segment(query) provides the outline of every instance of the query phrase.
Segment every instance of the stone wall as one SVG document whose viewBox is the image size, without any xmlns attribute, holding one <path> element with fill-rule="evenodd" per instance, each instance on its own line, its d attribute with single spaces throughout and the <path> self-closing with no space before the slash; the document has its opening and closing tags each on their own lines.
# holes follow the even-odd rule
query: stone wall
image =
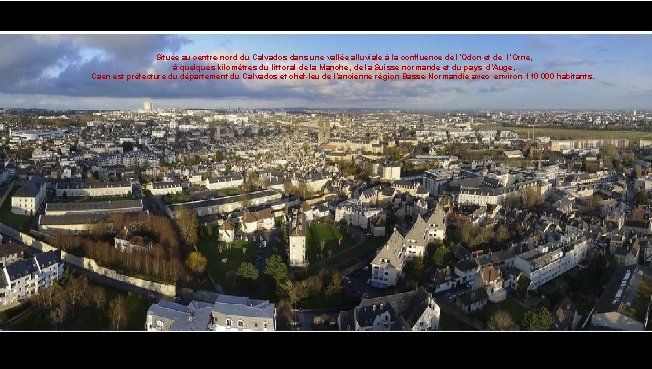
<svg viewBox="0 0 652 369">
<path fill-rule="evenodd" d="M 125 275 L 119 273 L 114 270 L 98 265 L 93 259 L 75 256 L 62 250 L 61 253 L 64 262 L 88 270 L 92 272 L 106 277 L 160 294 L 172 297 L 176 295 L 176 286 L 174 285 L 159 283 Z M 44 242 L 38 240 L 24 233 L 15 230 L 5 225 L 0 223 L 0 233 L 4 234 L 20 241 L 26 245 L 33 247 L 44 252 L 56 250 L 56 248 Z"/>
</svg>

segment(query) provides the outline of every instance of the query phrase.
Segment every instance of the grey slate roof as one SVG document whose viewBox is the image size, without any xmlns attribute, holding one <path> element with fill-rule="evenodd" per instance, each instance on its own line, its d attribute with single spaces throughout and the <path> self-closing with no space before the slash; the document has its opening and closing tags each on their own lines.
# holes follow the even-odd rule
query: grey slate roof
<svg viewBox="0 0 652 369">
<path fill-rule="evenodd" d="M 243 297 L 221 294 L 217 298 L 213 309 L 217 312 L 227 315 L 234 315 L 252 317 L 274 318 L 275 309 L 275 305 L 267 300 L 262 300 L 252 299 L 248 297 Z"/>
<path fill-rule="evenodd" d="M 19 197 L 33 197 L 37 195 L 41 187 L 45 181 L 44 178 L 38 175 L 34 175 L 29 181 L 14 194 L 14 196 Z"/>
<path fill-rule="evenodd" d="M 46 203 L 46 213 L 49 211 L 75 211 L 80 212 L 87 211 L 110 210 L 139 207 L 142 208 L 142 200 L 118 200 L 114 201 L 85 202 L 77 203 Z"/>
</svg>

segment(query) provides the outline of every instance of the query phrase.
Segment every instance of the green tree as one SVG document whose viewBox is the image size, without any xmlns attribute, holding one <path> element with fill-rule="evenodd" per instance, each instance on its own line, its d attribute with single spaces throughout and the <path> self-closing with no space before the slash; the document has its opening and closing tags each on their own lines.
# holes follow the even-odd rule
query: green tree
<svg viewBox="0 0 652 369">
<path fill-rule="evenodd" d="M 224 158 L 222 151 L 218 150 L 216 150 L 215 155 L 215 161 L 221 162 Z"/>
<path fill-rule="evenodd" d="M 288 278 L 288 272 L 287 265 L 283 261 L 279 254 L 273 254 L 267 261 L 265 270 L 265 274 L 272 276 L 278 284 L 279 282 L 284 280 Z"/>
<path fill-rule="evenodd" d="M 433 256 L 433 261 L 435 266 L 438 267 L 442 267 L 448 264 L 451 260 L 453 255 L 452 250 L 448 247 L 444 245 L 442 245 L 438 247 Z"/>
<path fill-rule="evenodd" d="M 257 280 L 259 276 L 259 272 L 258 271 L 253 264 L 246 262 L 243 261 L 240 265 L 238 269 L 237 274 L 245 278 L 253 280 Z"/>
<path fill-rule="evenodd" d="M 646 192 L 642 191 L 637 191 L 634 197 L 635 203 L 637 206 L 640 205 L 645 205 L 649 203 L 649 197 Z"/>
<path fill-rule="evenodd" d="M 194 271 L 197 273 L 201 273 L 205 270 L 207 263 L 207 259 L 200 252 L 194 251 L 191 252 L 186 260 L 186 265 L 189 269 Z"/>
<path fill-rule="evenodd" d="M 507 311 L 500 310 L 493 314 L 490 318 L 487 323 L 487 329 L 491 331 L 514 331 L 519 329 L 518 325 L 514 321 L 510 313 Z"/>
<path fill-rule="evenodd" d="M 503 242 L 508 240 L 511 238 L 511 234 L 509 230 L 505 225 L 501 225 L 497 231 L 495 236 L 495 240 L 499 242 Z"/>
<path fill-rule="evenodd" d="M 342 279 L 341 275 L 339 271 L 336 270 L 331 273 L 331 278 L 329 284 L 326 288 L 325 293 L 327 299 L 334 303 L 340 302 L 339 301 L 342 290 L 342 286 L 341 283 Z"/>
<path fill-rule="evenodd" d="M 544 331 L 552 329 L 554 325 L 554 319 L 550 311 L 546 307 L 542 307 L 537 311 L 530 311 L 526 312 L 523 318 L 522 325 L 524 328 L 530 331 Z"/>
<path fill-rule="evenodd" d="M 531 281 L 523 274 L 522 273 L 518 279 L 517 289 L 519 293 L 525 294 L 527 291 Z"/>
</svg>

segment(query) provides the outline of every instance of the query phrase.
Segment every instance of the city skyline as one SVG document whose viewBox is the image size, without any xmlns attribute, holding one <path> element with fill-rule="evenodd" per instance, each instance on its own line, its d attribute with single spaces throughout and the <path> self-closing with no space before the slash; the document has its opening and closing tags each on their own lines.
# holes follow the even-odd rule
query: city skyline
<svg viewBox="0 0 652 369">
<path fill-rule="evenodd" d="M 142 106 L 143 100 L 151 98 L 159 108 L 210 108 L 242 107 L 255 108 L 373 109 L 384 108 L 414 110 L 510 110 L 579 109 L 583 110 L 648 109 L 652 95 L 650 69 L 652 58 L 652 34 L 612 34 L 519 34 L 511 35 L 481 34 L 475 35 L 461 34 L 335 34 L 189 35 L 49 35 L 0 35 L 0 106 L 7 108 L 82 109 L 136 109 Z M 521 72 L 536 71 L 593 73 L 593 81 L 419 81 L 371 82 L 349 81 L 290 82 L 286 81 L 203 81 L 164 83 L 131 83 L 116 81 L 93 81 L 90 76 L 92 72 L 109 73 L 130 73 L 168 70 L 170 65 L 155 61 L 157 53 L 194 54 L 235 53 L 247 53 L 316 55 L 385 53 L 408 54 L 416 52 L 424 54 L 464 53 L 487 54 L 512 52 L 532 56 L 533 62 L 517 64 Z"/>
</svg>

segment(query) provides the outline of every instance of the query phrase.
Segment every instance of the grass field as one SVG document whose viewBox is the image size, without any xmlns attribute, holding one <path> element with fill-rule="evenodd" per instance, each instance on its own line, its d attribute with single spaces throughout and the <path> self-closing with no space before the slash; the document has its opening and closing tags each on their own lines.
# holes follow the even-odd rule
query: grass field
<svg viewBox="0 0 652 369">
<path fill-rule="evenodd" d="M 329 257 L 329 249 L 332 254 L 336 254 L 338 250 L 342 250 L 351 245 L 352 242 L 346 234 L 341 233 L 339 229 L 327 223 L 315 223 L 310 226 L 306 235 L 306 252 L 309 263 L 313 263 Z M 325 243 L 323 253 L 320 249 L 322 239 Z M 342 239 L 341 244 L 338 244 L 338 240 L 341 236 Z"/>
<path fill-rule="evenodd" d="M 16 185 L 11 189 L 4 202 L 0 208 L 0 222 L 16 230 L 19 230 L 25 226 L 29 222 L 30 218 L 29 216 L 13 214 L 11 211 L 11 197 L 19 190 L 21 186 Z"/>
<path fill-rule="evenodd" d="M 235 273 L 242 262 L 245 261 L 254 264 L 256 255 L 258 248 L 256 243 L 249 241 L 238 241 L 233 243 L 230 247 L 225 243 L 221 242 L 222 248 L 222 252 L 220 252 L 217 239 L 218 231 L 217 227 L 213 227 L 211 236 L 204 235 L 200 239 L 197 246 L 198 250 L 207 258 L 207 264 L 208 271 L 215 282 L 221 285 L 225 292 L 235 294 L 239 293 L 237 286 L 231 284 L 227 277 L 228 271 Z"/>
<path fill-rule="evenodd" d="M 486 306 L 482 311 L 478 313 L 477 318 L 485 322 L 486 323 L 494 313 L 501 310 L 508 311 L 511 315 L 515 323 L 520 326 L 522 321 L 523 317 L 527 310 L 522 307 L 510 299 L 507 299 L 496 304 L 496 303 L 489 302 Z"/>
<path fill-rule="evenodd" d="M 652 132 L 628 131 L 619 131 L 597 130 L 573 128 L 549 127 L 535 127 L 534 131 L 536 137 L 549 137 L 552 139 L 588 139 L 611 138 L 623 138 L 632 140 L 641 139 L 652 139 Z M 527 138 L 527 134 L 532 132 L 532 128 L 528 127 L 505 127 L 497 125 L 476 126 L 479 130 L 495 129 L 513 131 Z"/>
</svg>

